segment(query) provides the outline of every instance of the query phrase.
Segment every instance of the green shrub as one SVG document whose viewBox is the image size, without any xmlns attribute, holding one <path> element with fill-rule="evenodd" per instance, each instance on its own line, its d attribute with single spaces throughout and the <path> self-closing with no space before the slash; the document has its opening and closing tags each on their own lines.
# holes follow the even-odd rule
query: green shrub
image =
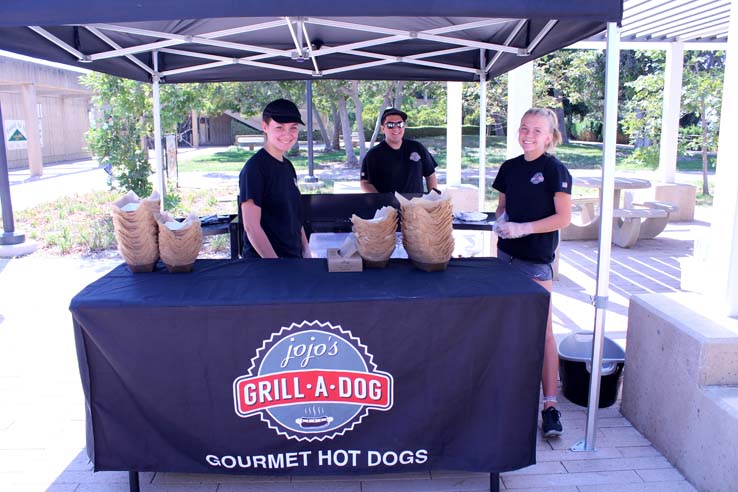
<svg viewBox="0 0 738 492">
<path fill-rule="evenodd" d="M 109 249 L 116 244 L 112 219 L 108 217 L 92 221 L 88 229 L 84 228 L 79 231 L 80 242 L 89 252 L 97 252 Z"/>
<path fill-rule="evenodd" d="M 408 126 L 405 131 L 405 137 L 413 139 L 437 137 L 445 137 L 447 133 L 447 129 L 446 124 L 442 126 Z M 479 135 L 479 125 L 462 125 L 462 135 Z M 365 133 L 367 141 L 371 138 L 373 128 L 371 129 L 366 129 Z"/>
</svg>

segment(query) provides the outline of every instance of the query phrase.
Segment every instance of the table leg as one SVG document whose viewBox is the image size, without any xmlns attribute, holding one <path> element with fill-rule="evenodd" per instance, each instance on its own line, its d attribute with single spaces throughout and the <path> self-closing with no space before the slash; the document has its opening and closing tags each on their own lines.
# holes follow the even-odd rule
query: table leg
<svg viewBox="0 0 738 492">
<path fill-rule="evenodd" d="M 137 471 L 129 471 L 129 492 L 140 492 L 139 476 Z"/>
<path fill-rule="evenodd" d="M 498 492 L 500 491 L 499 484 L 499 473 L 490 473 L 490 492 Z"/>
<path fill-rule="evenodd" d="M 620 201 L 621 191 L 620 189 L 616 189 L 614 190 L 613 201 L 613 205 L 614 209 L 619 208 Z M 600 188 L 599 192 L 600 204 L 604 203 L 603 199 L 603 195 L 602 188 Z M 601 210 L 600 213 L 601 215 Z"/>
</svg>

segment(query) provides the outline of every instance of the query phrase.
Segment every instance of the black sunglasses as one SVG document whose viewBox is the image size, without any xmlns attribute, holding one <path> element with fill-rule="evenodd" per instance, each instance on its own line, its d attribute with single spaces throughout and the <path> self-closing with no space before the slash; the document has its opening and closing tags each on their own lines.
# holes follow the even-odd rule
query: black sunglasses
<svg viewBox="0 0 738 492">
<path fill-rule="evenodd" d="M 401 122 L 389 122 L 385 123 L 385 127 L 389 129 L 392 129 L 396 127 L 398 128 L 402 128 L 405 126 L 405 122 L 403 121 L 399 121 Z"/>
</svg>

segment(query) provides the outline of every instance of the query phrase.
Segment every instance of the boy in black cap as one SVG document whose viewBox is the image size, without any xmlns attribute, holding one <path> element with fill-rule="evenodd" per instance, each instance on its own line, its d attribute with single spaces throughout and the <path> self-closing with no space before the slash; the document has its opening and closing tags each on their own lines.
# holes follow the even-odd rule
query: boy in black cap
<svg viewBox="0 0 738 492">
<path fill-rule="evenodd" d="M 437 163 L 425 147 L 417 141 L 403 138 L 407 117 L 406 113 L 395 108 L 389 108 L 384 111 L 381 120 L 381 129 L 385 139 L 367 152 L 362 163 L 360 179 L 360 186 L 364 192 L 381 192 L 424 193 L 423 177 L 428 191 L 437 187 L 437 181 L 435 173 Z"/>
<path fill-rule="evenodd" d="M 297 177 L 294 167 L 284 154 L 292 148 L 298 137 L 298 124 L 303 124 L 299 110 L 294 103 L 285 99 L 277 99 L 266 106 L 263 112 L 262 128 L 265 135 L 264 146 L 245 163 L 239 177 L 240 204 L 244 225 L 244 239 L 243 256 L 256 258 L 311 257 L 308 241 L 302 225 L 302 209 L 300 192 L 297 186 Z"/>
</svg>

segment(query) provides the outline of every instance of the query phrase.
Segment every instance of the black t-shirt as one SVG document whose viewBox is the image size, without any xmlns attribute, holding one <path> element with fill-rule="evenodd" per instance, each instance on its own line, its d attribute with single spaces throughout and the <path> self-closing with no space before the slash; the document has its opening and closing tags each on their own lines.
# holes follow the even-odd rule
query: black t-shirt
<svg viewBox="0 0 738 492">
<path fill-rule="evenodd" d="M 383 141 L 368 151 L 363 160 L 361 170 L 361 179 L 369 181 L 379 192 L 424 193 L 424 187 L 423 178 L 432 175 L 435 171 L 437 164 L 433 157 L 423 145 L 413 140 L 403 139 L 400 149 L 395 150 Z"/>
<path fill-rule="evenodd" d="M 572 178 L 566 167 L 555 156 L 545 154 L 535 160 L 527 162 L 522 155 L 504 162 L 500 168 L 492 187 L 505 194 L 505 208 L 509 221 L 521 223 L 539 220 L 555 214 L 554 193 L 561 192 L 571 194 Z M 516 239 L 498 239 L 498 248 L 513 257 L 536 263 L 552 263 L 558 241 L 558 230 L 546 233 L 532 234 Z"/>
<path fill-rule="evenodd" d="M 261 208 L 261 225 L 274 250 L 279 257 L 302 257 L 302 247 L 301 232 L 303 215 L 300 192 L 297 186 L 297 175 L 291 162 L 286 158 L 282 161 L 278 161 L 262 148 L 246 162 L 240 173 L 239 180 L 240 199 L 242 203 L 250 199 Z M 247 235 L 243 231 L 244 241 L 243 256 L 248 257 L 260 257 L 249 241 Z"/>
</svg>

